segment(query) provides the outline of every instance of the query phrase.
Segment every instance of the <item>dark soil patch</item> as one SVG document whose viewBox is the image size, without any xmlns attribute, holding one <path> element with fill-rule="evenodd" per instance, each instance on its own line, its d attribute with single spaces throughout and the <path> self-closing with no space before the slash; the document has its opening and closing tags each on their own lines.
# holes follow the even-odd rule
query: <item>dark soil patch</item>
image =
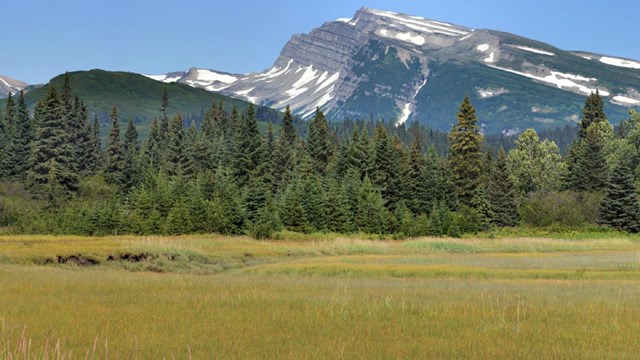
<svg viewBox="0 0 640 360">
<path fill-rule="evenodd" d="M 58 264 L 75 264 L 81 266 L 94 266 L 99 264 L 99 260 L 80 254 L 75 255 L 65 256 L 58 255 L 57 260 Z"/>
</svg>

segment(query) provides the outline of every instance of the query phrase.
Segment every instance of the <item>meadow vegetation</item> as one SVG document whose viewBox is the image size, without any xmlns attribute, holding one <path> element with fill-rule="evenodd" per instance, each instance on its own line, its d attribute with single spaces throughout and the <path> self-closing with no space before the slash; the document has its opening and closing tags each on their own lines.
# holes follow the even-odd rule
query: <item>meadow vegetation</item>
<svg viewBox="0 0 640 360">
<path fill-rule="evenodd" d="M 110 236 L 98 237 L 2 235 L 0 244 L 0 359 L 81 358 L 268 358 L 289 359 L 312 358 L 551 358 L 632 359 L 640 350 L 636 335 L 640 329 L 640 243 L 638 237 L 616 232 L 543 236 L 540 229 L 520 238 L 505 231 L 475 237 L 453 238 L 417 238 L 400 241 L 355 235 L 281 233 L 281 240 L 265 241 L 218 235 L 163 237 Z"/>
</svg>

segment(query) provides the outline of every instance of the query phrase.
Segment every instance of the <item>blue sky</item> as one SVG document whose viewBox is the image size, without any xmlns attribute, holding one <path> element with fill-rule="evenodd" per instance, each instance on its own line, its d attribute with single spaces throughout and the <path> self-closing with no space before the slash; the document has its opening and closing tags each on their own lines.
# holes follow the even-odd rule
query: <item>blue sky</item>
<svg viewBox="0 0 640 360">
<path fill-rule="evenodd" d="M 533 2 L 506 0 L 465 1 L 447 0 L 384 1 L 380 0 L 333 0 L 311 1 L 275 0 L 231 0 L 221 1 L 187 0 L 176 1 L 160 0 L 21 0 L 4 2 L 2 6 L 0 44 L 0 73 L 30 83 L 41 83 L 62 72 L 97 68 L 154 74 L 200 67 L 230 72 L 243 73 L 262 70 L 271 66 L 284 45 L 294 33 L 305 33 L 327 21 L 350 16 L 362 6 L 406 13 L 475 28 L 487 28 L 509 32 L 543 41 L 567 50 L 583 50 L 640 60 L 640 27 L 638 23 L 640 2 L 631 0 L 592 1 L 588 0 L 540 0 Z"/>
</svg>

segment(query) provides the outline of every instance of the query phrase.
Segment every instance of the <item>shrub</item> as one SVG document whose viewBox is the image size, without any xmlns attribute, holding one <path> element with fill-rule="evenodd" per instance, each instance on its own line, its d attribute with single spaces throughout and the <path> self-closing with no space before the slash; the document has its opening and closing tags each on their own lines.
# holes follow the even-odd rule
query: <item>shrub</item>
<svg viewBox="0 0 640 360">
<path fill-rule="evenodd" d="M 602 198 L 602 193 L 597 193 L 565 191 L 566 192 L 533 193 L 524 201 L 520 209 L 521 219 L 525 224 L 533 226 L 548 226 L 552 225 L 569 226 L 578 226 L 586 224 L 595 224 L 597 215 L 598 208 Z"/>
</svg>

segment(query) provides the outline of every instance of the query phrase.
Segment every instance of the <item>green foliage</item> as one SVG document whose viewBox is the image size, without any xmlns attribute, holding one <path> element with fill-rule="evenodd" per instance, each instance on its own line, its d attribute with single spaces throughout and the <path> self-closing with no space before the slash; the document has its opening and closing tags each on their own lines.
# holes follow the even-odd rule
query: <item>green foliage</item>
<svg viewBox="0 0 640 360">
<path fill-rule="evenodd" d="M 509 152 L 507 163 L 507 169 L 511 179 L 517 191 L 520 196 L 525 196 L 530 193 L 537 192 L 549 192 L 561 190 L 562 180 L 566 175 L 566 167 L 562 160 L 560 153 L 556 144 L 550 141 L 546 140 L 541 141 L 534 129 L 526 129 L 518 138 L 516 142 L 516 148 Z"/>
<path fill-rule="evenodd" d="M 29 170 L 27 176 L 27 183 L 36 192 L 47 196 L 52 202 L 56 202 L 58 197 L 69 197 L 77 190 L 78 178 L 74 150 L 71 144 L 70 134 L 66 129 L 62 104 L 54 87 L 50 87 L 46 97 L 43 101 L 43 111 L 42 116 L 39 120 L 40 124 L 33 143 L 29 163 Z"/>
<path fill-rule="evenodd" d="M 280 231 L 310 232 L 365 233 L 381 237 L 393 233 L 393 238 L 427 236 L 457 236 L 484 231 L 493 226 L 512 226 L 518 223 L 518 203 L 524 224 L 540 226 L 594 224 L 599 195 L 588 193 L 556 193 L 564 168 L 556 145 L 549 141 L 541 141 L 533 130 L 524 131 L 508 158 L 502 150 L 494 162 L 491 153 L 482 149 L 482 139 L 473 107 L 467 97 L 460 106 L 458 124 L 450 135 L 451 145 L 448 159 L 438 154 L 445 137 L 436 133 L 424 134 L 422 128 L 414 124 L 407 128 L 381 122 L 351 122 L 333 132 L 319 108 L 306 130 L 306 139 L 299 136 L 290 111 L 285 112 L 282 129 L 279 133 L 268 123 L 264 135 L 259 130 L 255 108 L 250 105 L 244 113 L 235 108 L 229 114 L 214 101 L 199 127 L 192 120 L 187 129 L 180 114 L 169 119 L 169 91 L 163 91 L 158 120 L 153 120 L 149 136 L 140 147 L 138 120 L 130 117 L 123 139 L 115 106 L 112 115 L 106 151 L 101 150 L 97 117 L 90 126 L 84 100 L 73 97 L 68 77 L 61 97 L 53 90 L 36 108 L 29 126 L 18 132 L 15 118 L 24 117 L 24 102 L 0 120 L 0 148 L 16 150 L 23 140 L 32 149 L 27 180 L 30 187 L 25 196 L 40 195 L 33 201 L 18 201 L 29 206 L 17 206 L 12 196 L 0 194 L 0 223 L 22 232 L 42 232 L 96 235 L 130 233 L 145 235 L 202 233 L 247 234 L 260 239 L 272 238 Z M 592 135 L 601 157 L 598 163 L 609 168 L 627 158 L 636 160 L 635 123 L 629 123 L 620 137 L 615 139 L 607 122 L 592 123 L 580 145 L 575 147 L 573 164 L 591 164 L 584 155 L 595 154 L 590 142 Z M 6 166 L 19 158 L 7 156 L 4 151 L 2 180 L 14 178 Z M 68 174 L 80 179 L 73 187 Z"/>
<path fill-rule="evenodd" d="M 491 218 L 491 222 L 498 226 L 513 226 L 517 225 L 519 218 L 517 203 L 517 196 L 516 189 L 509 175 L 506 155 L 502 147 L 498 153 L 498 157 L 495 166 L 491 172 L 487 192 L 487 198 L 490 208 L 492 214 Z"/>
<path fill-rule="evenodd" d="M 111 115 L 112 126 L 109 135 L 106 151 L 106 158 L 105 177 L 108 183 L 121 187 L 124 187 L 125 181 L 124 166 L 125 168 L 124 148 L 120 138 L 119 123 L 117 110 L 114 105 Z"/>
<path fill-rule="evenodd" d="M 482 175 L 482 154 L 481 150 L 483 137 L 480 133 L 480 129 L 477 123 L 477 119 L 474 108 L 467 95 L 460 106 L 460 109 L 457 115 L 457 123 L 452 130 L 450 134 L 450 154 L 449 158 L 453 181 L 456 186 L 456 191 L 458 199 L 463 205 L 471 205 L 471 201 L 476 190 L 480 183 L 480 179 Z"/>
<path fill-rule="evenodd" d="M 599 205 L 603 195 L 596 193 L 565 191 L 564 192 L 534 193 L 528 196 L 523 202 L 520 208 L 520 214 L 523 223 L 532 226 L 549 226 L 553 225 L 570 226 L 582 226 L 586 224 L 595 224 Z"/>
<path fill-rule="evenodd" d="M 314 172 L 320 175 L 326 175 L 327 167 L 333 155 L 333 147 L 330 138 L 330 130 L 326 119 L 323 112 L 318 109 L 317 108 L 315 118 L 309 123 L 309 133 L 307 139 L 307 143 L 306 150 L 312 162 L 312 168 Z"/>
<path fill-rule="evenodd" d="M 629 166 L 623 161 L 615 170 L 606 188 L 606 192 L 598 211 L 598 222 L 604 225 L 610 226 L 616 229 L 635 233 L 640 231 L 640 203 L 638 200 L 638 194 L 634 186 L 633 175 Z"/>
<path fill-rule="evenodd" d="M 583 116 L 580 124 L 579 131 L 579 136 L 582 140 L 587 137 L 588 128 L 593 124 L 604 122 L 608 122 L 606 115 L 604 112 L 604 104 L 602 99 L 599 94 L 598 90 L 594 93 L 592 92 L 585 102 L 585 105 L 583 109 Z"/>
</svg>

